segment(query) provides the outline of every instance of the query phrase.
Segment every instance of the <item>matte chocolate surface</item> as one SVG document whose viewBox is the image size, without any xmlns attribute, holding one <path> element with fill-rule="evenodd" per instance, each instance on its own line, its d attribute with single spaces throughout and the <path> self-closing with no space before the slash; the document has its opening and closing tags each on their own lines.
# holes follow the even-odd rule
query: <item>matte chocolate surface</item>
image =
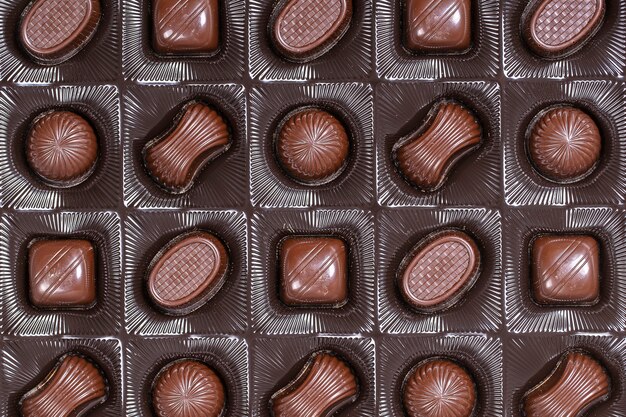
<svg viewBox="0 0 626 417">
<path fill-rule="evenodd" d="M 60 358 L 52 371 L 37 386 L 26 393 L 20 400 L 20 412 L 23 417 L 68 417 L 81 416 L 106 400 L 108 393 L 107 381 L 99 369 L 91 361 L 84 357 L 76 354 L 67 354 Z"/>
<path fill-rule="evenodd" d="M 95 33 L 100 19 L 100 0 L 33 0 L 26 9 L 19 27 L 19 38 L 24 49 L 34 60 L 42 64 L 53 65 L 68 60 L 80 51 L 91 39 Z"/>
<path fill-rule="evenodd" d="M 275 48 L 286 58 L 298 62 L 312 60 L 325 53 L 339 42 L 349 27 L 352 16 L 352 0 L 283 0 L 278 3 L 274 11 L 271 32 Z"/>
<path fill-rule="evenodd" d="M 270 402 L 270 408 L 274 417 L 288 417 L 305 415 L 309 417 L 329 417 L 344 406 L 356 400 L 358 395 L 358 381 L 348 364 L 331 352 L 321 351 L 313 354 L 295 379 L 272 395 Z"/>
<path fill-rule="evenodd" d="M 580 417 L 591 407 L 607 399 L 610 393 L 610 378 L 604 366 L 594 358 L 584 352 L 572 351 L 563 355 L 554 370 L 541 382 L 526 393 L 523 402 L 523 410 L 526 417 L 544 417 L 548 416 L 571 417 Z"/>
<path fill-rule="evenodd" d="M 228 124 L 217 111 L 203 103 L 192 101 L 185 105 L 175 121 L 173 128 L 167 133 L 147 143 L 143 151 L 145 165 L 149 173 L 158 184 L 171 193 L 183 193 L 192 187 L 194 181 L 203 167 L 230 147 L 231 139 Z"/>
<path fill-rule="evenodd" d="M 166 365 L 159 373 L 154 382 L 152 393 L 152 400 L 154 411 L 158 417 L 220 417 L 225 406 L 225 389 L 220 377 L 209 367 L 203 363 L 192 359 L 182 359 Z"/>
<path fill-rule="evenodd" d="M 458 160 L 477 148 L 481 142 L 481 127 L 478 121 L 469 109 L 454 101 L 444 100 L 434 105 L 422 126 L 407 137 L 401 139 L 393 146 L 393 155 L 394 161 L 401 174 L 412 184 L 423 191 L 434 191 L 443 186 L 449 172 Z"/>
<path fill-rule="evenodd" d="M 406 0 L 404 20 L 405 34 L 405 46 L 409 49 L 416 52 L 454 53 L 461 53 L 467 50 L 471 46 L 472 32 L 472 9 L 471 0 Z"/>
<path fill-rule="evenodd" d="M 29 298 L 32 305 L 38 308 L 47 309 L 83 309 L 91 307 L 96 303 L 96 279 L 94 246 L 89 241 L 76 239 L 63 239 L 59 240 L 39 240 L 30 245 L 28 250 L 29 280 Z"/>
<path fill-rule="evenodd" d="M 178 237 L 168 244 L 153 260 L 147 280 L 148 292 L 155 306 L 169 314 L 186 314 L 200 307 L 216 294 L 224 283 L 229 263 L 228 253 L 223 243 L 215 236 L 206 232 L 193 232 Z"/>
<path fill-rule="evenodd" d="M 405 411 L 409 417 L 470 417 L 473 413 L 477 403 L 476 385 L 471 375 L 462 367 L 455 362 L 445 358 L 431 358 L 420 363 L 408 373 L 403 390 L 403 403 Z"/>
</svg>

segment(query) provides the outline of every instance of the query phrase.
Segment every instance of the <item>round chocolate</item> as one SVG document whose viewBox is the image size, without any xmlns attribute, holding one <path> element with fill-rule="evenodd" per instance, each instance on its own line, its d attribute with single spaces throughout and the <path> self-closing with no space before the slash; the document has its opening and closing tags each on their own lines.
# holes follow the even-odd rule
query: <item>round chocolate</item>
<svg viewBox="0 0 626 417">
<path fill-rule="evenodd" d="M 528 137 L 528 148 L 529 156 L 533 165 L 540 174 L 549 180 L 561 183 L 569 183 L 581 180 L 590 174 L 597 165 L 600 159 L 602 144 L 601 134 L 595 122 L 588 114 L 581 110 L 570 106 L 558 106 L 542 112 L 531 127 Z"/>
<path fill-rule="evenodd" d="M 85 180 L 93 171 L 98 155 L 98 143 L 96 135 L 90 123 L 78 114 L 68 111 L 51 111 L 42 114 L 36 118 L 28 135 L 26 143 L 26 155 L 28 163 L 33 171 L 45 182 L 53 186 L 66 187 L 75 185 Z"/>
<path fill-rule="evenodd" d="M 217 417 L 221 415 L 225 404 L 225 389 L 220 377 L 208 366 L 196 360 L 190 359 L 182 359 L 169 364 L 159 372 L 153 386 L 152 401 L 155 412 L 158 417 Z"/>
<path fill-rule="evenodd" d="M 350 145 L 348 135 L 343 125 L 336 117 L 321 109 L 307 108 L 291 114 L 283 124 L 277 136 L 276 143 L 276 153 L 280 164 L 290 177 L 297 181 L 307 184 L 322 184 L 333 180 L 341 173 L 347 162 Z"/>
</svg>

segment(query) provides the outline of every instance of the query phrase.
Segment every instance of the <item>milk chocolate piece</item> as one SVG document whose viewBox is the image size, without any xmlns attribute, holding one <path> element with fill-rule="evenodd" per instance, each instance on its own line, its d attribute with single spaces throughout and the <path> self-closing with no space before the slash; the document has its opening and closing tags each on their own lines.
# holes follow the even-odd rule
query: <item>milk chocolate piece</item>
<svg viewBox="0 0 626 417">
<path fill-rule="evenodd" d="M 33 306 L 44 309 L 84 309 L 92 307 L 96 302 L 96 280 L 94 248 L 90 241 L 77 239 L 64 239 L 60 240 L 39 240 L 30 245 L 28 250 L 29 284 L 29 296 L 30 302 Z"/>
<path fill-rule="evenodd" d="M 480 274 L 481 258 L 479 249 L 473 238 L 460 230 L 442 230 L 431 234 L 419 242 L 402 264 L 399 276 L 399 285 L 402 296 L 411 307 L 421 312 L 435 312 L 450 307 L 462 298 L 472 287 Z"/>
<path fill-rule="evenodd" d="M 97 137 L 90 123 L 81 116 L 73 112 L 52 110 L 44 113 L 35 118 L 26 140 L 26 155 L 29 166 L 45 184 L 57 187 L 68 187 L 76 185 L 84 181 L 94 170 L 98 155 L 98 144 Z"/>
<path fill-rule="evenodd" d="M 546 417 L 550 416 L 567 417 L 580 417 L 593 406 L 608 399 L 610 392 L 610 378 L 604 366 L 594 358 L 584 352 L 575 350 L 566 353 L 562 356 L 554 370 L 541 382 L 526 393 L 523 400 L 523 410 L 526 417 Z"/>
<path fill-rule="evenodd" d="M 328 351 L 320 351 L 313 354 L 295 379 L 272 395 L 270 402 L 270 407 L 273 417 L 289 417 L 306 415 L 308 417 L 329 417 L 348 404 L 356 401 L 358 394 L 358 383 L 357 378 L 348 364 L 333 353 Z"/>
<path fill-rule="evenodd" d="M 562 235 L 553 234 L 541 236 L 534 240 L 532 247 L 532 294 L 535 301 L 542 305 L 593 305 L 599 301 L 600 273 L 599 246 L 597 241 L 594 237 L 585 235 Z"/>
<path fill-rule="evenodd" d="M 200 102 L 192 101 L 185 105 L 175 120 L 173 128 L 167 133 L 150 141 L 144 148 L 143 153 L 145 165 L 149 173 L 157 183 L 171 193 L 182 193 L 190 189 L 202 168 L 212 160 L 228 150 L 231 143 L 229 128 L 227 123 L 214 109 Z"/>
<path fill-rule="evenodd" d="M 602 24 L 605 12 L 605 0 L 535 0 L 530 2 L 523 14 L 523 27 L 522 32 L 527 44 L 533 52 L 542 57 L 549 58 L 560 58 L 570 55 L 578 50 L 594 36 Z"/>
<path fill-rule="evenodd" d="M 275 7 L 272 17 L 270 30 L 274 46 L 286 59 L 297 62 L 303 62 L 312 60 L 324 54 L 337 44 L 349 27 L 352 16 L 352 0 L 281 0 Z"/>
<path fill-rule="evenodd" d="M 175 54 L 180 55 L 213 54 L 219 47 L 219 17 L 218 0 L 153 0 L 153 47 L 159 54 Z"/>
<path fill-rule="evenodd" d="M 83 416 L 92 409 L 106 400 L 108 393 L 107 381 L 96 365 L 81 355 L 71 353 L 65 355 L 60 358 L 54 368 L 37 386 L 26 393 L 21 399 L 19 403 L 20 414 L 24 417 L 72 417 Z"/>
<path fill-rule="evenodd" d="M 585 178 L 592 172 L 599 163 L 602 145 L 601 134 L 594 120 L 586 113 L 579 109 L 568 106 L 558 106 L 543 111 L 535 119 L 528 134 L 528 149 L 531 162 L 538 172 L 548 180 L 560 183 L 572 183 Z"/>
<path fill-rule="evenodd" d="M 153 260 L 147 280 L 148 292 L 150 297 L 157 308 L 166 313 L 176 315 L 181 315 L 190 313 L 203 305 L 217 293 L 222 286 L 226 278 L 229 261 L 228 253 L 223 243 L 215 236 L 206 232 L 192 232 L 180 236 L 169 243 Z"/>
<path fill-rule="evenodd" d="M 152 404 L 157 417 L 221 417 L 225 404 L 225 389 L 219 376 L 209 367 L 203 363 L 193 359 L 182 359 L 169 364 L 160 371 L 155 380 L 152 392 Z"/>
<path fill-rule="evenodd" d="M 467 51 L 471 45 L 472 15 L 471 0 L 406 0 L 405 17 L 405 44 L 408 49 L 418 52 L 461 53 Z"/>
<path fill-rule="evenodd" d="M 400 140 L 394 145 L 392 153 L 394 161 L 400 172 L 409 182 L 423 191 L 435 191 L 443 185 L 449 172 L 457 161 L 480 146 L 481 140 L 481 127 L 474 115 L 464 106 L 454 101 L 444 100 L 435 105 L 429 113 L 424 123 L 415 132 Z"/>
<path fill-rule="evenodd" d="M 100 0 L 34 0 L 28 5 L 23 14 L 19 27 L 19 37 L 21 44 L 27 53 L 38 63 L 48 65 L 58 64 L 69 59 L 82 50 L 95 34 L 100 18 Z"/>
<path fill-rule="evenodd" d="M 320 184 L 327 183 L 338 177 L 345 167 L 349 152 L 350 144 L 345 128 L 337 118 L 329 113 L 320 109 L 310 108 L 296 111 L 288 116 L 278 132 L 275 145 L 278 161 L 289 176 L 299 182 L 306 184 Z"/>
<path fill-rule="evenodd" d="M 297 237 L 290 237 L 283 240 L 280 247 L 280 298 L 286 304 L 292 306 L 315 306 L 342 307 L 348 300 L 347 251 L 345 244 L 341 239 L 329 237 L 314 237 L 301 236 Z"/>
<path fill-rule="evenodd" d="M 408 417 L 469 417 L 473 414 L 477 401 L 477 392 L 475 383 L 468 371 L 454 361 L 444 358 L 430 358 L 416 365 L 408 374 L 404 383 L 403 396 L 403 405 Z"/>
</svg>

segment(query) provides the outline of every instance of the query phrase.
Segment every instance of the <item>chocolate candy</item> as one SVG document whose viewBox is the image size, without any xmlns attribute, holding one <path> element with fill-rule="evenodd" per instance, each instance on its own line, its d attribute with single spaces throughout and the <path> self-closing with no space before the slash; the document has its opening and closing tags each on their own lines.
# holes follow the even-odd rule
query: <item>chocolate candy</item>
<svg viewBox="0 0 626 417">
<path fill-rule="evenodd" d="M 600 251 L 598 243 L 594 237 L 585 235 L 558 235 L 553 234 L 541 236 L 534 240 L 532 247 L 532 291 L 533 299 L 540 305 L 593 305 L 599 301 L 600 273 Z"/>
<path fill-rule="evenodd" d="M 292 306 L 317 306 L 340 307 L 348 301 L 347 249 L 342 239 L 327 237 L 314 237 L 300 236 L 298 237 L 289 237 L 283 240 L 280 247 L 280 298 L 286 304 Z"/>
<path fill-rule="evenodd" d="M 57 64 L 69 59 L 78 53 L 91 39 L 95 34 L 100 18 L 100 0 L 34 0 L 26 8 L 19 26 L 19 39 L 26 52 L 38 63 L 49 65 Z"/>
<path fill-rule="evenodd" d="M 89 122 L 79 115 L 73 112 L 52 110 L 39 115 L 34 121 L 26 139 L 26 155 L 29 166 L 46 184 L 57 187 L 68 187 L 76 185 L 84 181 L 94 170 L 98 155 L 98 144 L 97 137 Z"/>
<path fill-rule="evenodd" d="M 344 406 L 356 400 L 358 395 L 358 383 L 357 378 L 348 364 L 333 353 L 328 351 L 321 351 L 313 354 L 295 379 L 272 395 L 270 402 L 270 407 L 273 417 L 289 417 L 303 415 L 310 417 L 329 417 Z"/>
<path fill-rule="evenodd" d="M 288 116 L 280 128 L 276 138 L 276 153 L 279 163 L 289 176 L 299 182 L 306 184 L 323 184 L 331 181 L 341 174 L 346 164 L 350 147 L 348 136 L 342 124 L 335 116 L 321 109 L 309 108 L 295 111 Z"/>
<path fill-rule="evenodd" d="M 185 105 L 175 120 L 174 125 L 169 132 L 150 141 L 144 148 L 143 153 L 145 165 L 149 173 L 157 183 L 171 193 L 183 193 L 191 188 L 195 179 L 204 166 L 221 154 L 227 151 L 231 143 L 229 128 L 227 123 L 213 108 L 194 100 Z"/>
<path fill-rule="evenodd" d="M 277 5 L 273 13 L 271 28 L 271 33 L 274 46 L 286 59 L 298 62 L 310 61 L 324 54 L 339 42 L 349 27 L 352 16 L 352 0 L 282 0 Z"/>
<path fill-rule="evenodd" d="M 471 0 L 406 0 L 404 20 L 405 34 L 405 45 L 408 49 L 418 52 L 461 53 L 467 51 L 471 45 L 472 14 L 471 5 Z"/>
<path fill-rule="evenodd" d="M 529 48 L 540 56 L 547 58 L 562 58 L 579 50 L 599 29 L 603 21 L 605 10 L 605 0 L 536 0 L 529 3 L 524 13 L 523 24 L 523 35 Z"/>
<path fill-rule="evenodd" d="M 566 353 L 562 356 L 554 370 L 542 381 L 526 393 L 523 400 L 523 410 L 526 417 L 544 417 L 548 416 L 571 417 L 578 417 L 595 405 L 607 399 L 610 393 L 610 379 L 608 373 L 601 363 L 586 353 L 574 350 Z"/>
<path fill-rule="evenodd" d="M 97 405 L 102 403 L 106 400 L 108 393 L 107 381 L 97 366 L 84 356 L 72 353 L 64 355 L 60 358 L 54 368 L 37 386 L 26 393 L 21 399 L 19 403 L 20 412 L 23 417 L 40 417 L 44 416 L 65 417 L 82 416 Z"/>
<path fill-rule="evenodd" d="M 30 302 L 33 306 L 44 309 L 84 309 L 92 307 L 96 302 L 96 280 L 94 248 L 90 241 L 77 239 L 63 239 L 59 240 L 38 240 L 30 245 L 28 251 L 29 283 L 29 296 Z"/>
<path fill-rule="evenodd" d="M 403 390 L 403 405 L 408 417 L 469 417 L 473 414 L 477 401 L 476 386 L 472 377 L 466 370 L 454 361 L 444 358 L 430 358 L 416 365 L 407 375 Z"/>
<path fill-rule="evenodd" d="M 421 312 L 433 312 L 442 310 L 451 306 L 461 299 L 473 286 L 480 273 L 481 259 L 479 248 L 473 238 L 460 230 L 441 230 L 429 235 L 421 241 L 417 245 L 405 259 L 401 266 L 399 276 L 399 288 L 404 299 L 414 309 Z"/>
<path fill-rule="evenodd" d="M 155 258 L 152 262 L 147 280 L 148 293 L 155 306 L 165 313 L 177 315 L 187 314 L 199 308 L 216 294 L 222 286 L 226 278 L 229 262 L 228 254 L 225 245 L 215 236 L 206 232 L 192 232 L 178 237 L 169 243 Z"/>
<path fill-rule="evenodd" d="M 395 144 L 392 151 L 394 162 L 402 175 L 413 185 L 423 191 L 434 191 L 443 186 L 447 175 L 457 161 L 481 145 L 481 126 L 471 111 L 459 103 L 447 100 L 443 100 L 433 106 L 422 126 L 408 136 L 401 139 Z"/>
<path fill-rule="evenodd" d="M 560 183 L 570 183 L 578 181 L 588 176 L 599 163 L 602 145 L 601 134 L 594 120 L 582 110 L 568 106 L 558 106 L 543 111 L 535 118 L 528 135 L 528 149 L 530 158 L 533 165 L 542 176 L 549 180 Z"/>
<path fill-rule="evenodd" d="M 185 55 L 208 54 L 214 53 L 218 49 L 219 43 L 219 13 L 217 0 L 154 0 L 152 8 L 153 18 L 153 47 L 159 54 L 180 54 Z"/>
<path fill-rule="evenodd" d="M 225 389 L 219 376 L 209 367 L 203 363 L 192 359 L 182 359 L 166 365 L 159 373 L 154 382 L 152 393 L 152 400 L 154 411 L 158 417 L 220 417 L 225 405 Z"/>
</svg>

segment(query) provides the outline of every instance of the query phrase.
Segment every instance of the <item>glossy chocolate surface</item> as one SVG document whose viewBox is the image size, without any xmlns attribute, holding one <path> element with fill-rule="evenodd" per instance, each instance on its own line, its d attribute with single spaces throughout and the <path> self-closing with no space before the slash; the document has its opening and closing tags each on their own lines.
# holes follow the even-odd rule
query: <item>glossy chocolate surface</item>
<svg viewBox="0 0 626 417">
<path fill-rule="evenodd" d="M 417 52 L 450 53 L 461 53 L 466 51 L 471 47 L 472 33 L 472 0 L 406 0 L 404 17 L 405 39 L 405 45 L 409 50 Z"/>
</svg>

